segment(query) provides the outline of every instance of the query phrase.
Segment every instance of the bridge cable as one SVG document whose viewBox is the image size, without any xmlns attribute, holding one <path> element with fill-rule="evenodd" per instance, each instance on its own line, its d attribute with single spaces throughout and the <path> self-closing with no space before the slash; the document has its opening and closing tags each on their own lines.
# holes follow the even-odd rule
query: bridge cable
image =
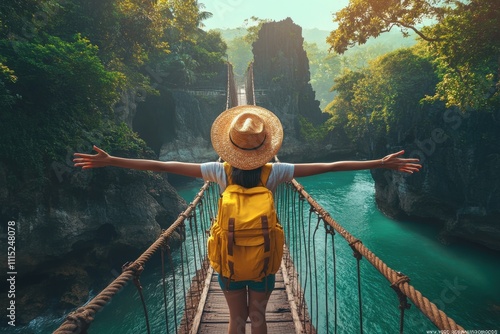
<svg viewBox="0 0 500 334">
<path fill-rule="evenodd" d="M 144 269 L 141 265 L 137 266 L 138 265 L 132 262 L 128 262 L 123 265 L 122 269 L 124 270 L 128 269 L 129 266 L 134 266 L 135 264 L 136 268 L 132 270 L 134 271 L 133 281 L 138 291 L 140 297 L 144 312 L 147 330 L 147 333 L 150 334 L 150 329 L 149 318 L 147 309 L 143 293 L 143 289 L 141 284 L 139 278 Z"/>
<path fill-rule="evenodd" d="M 403 293 L 399 287 L 399 284 L 410 281 L 409 277 L 408 277 L 400 272 L 396 272 L 400 277 L 397 281 L 391 284 L 390 287 L 396 292 L 398 299 L 400 303 L 399 307 L 400 311 L 400 331 L 399 329 L 400 334 L 403 334 L 404 330 L 404 320 L 405 310 L 410 308 L 411 304 L 408 303 L 407 298 Z"/>
<path fill-rule="evenodd" d="M 165 252 L 166 250 L 169 246 L 165 244 L 161 249 L 161 253 L 162 273 L 162 278 L 163 296 L 164 306 L 165 316 L 166 330 L 167 334 L 170 333 L 169 328 L 168 311 L 168 307 L 166 289 L 166 281 L 165 260 Z"/>
<path fill-rule="evenodd" d="M 183 294 L 184 306 L 184 310 L 187 310 L 187 298 L 186 293 L 185 276 L 184 265 L 181 265 L 182 284 L 183 290 L 182 288 Z M 185 242 L 182 242 L 182 244 L 180 248 L 181 263 L 184 264 L 184 258 Z M 184 224 L 183 222 L 183 226 L 185 226 Z M 186 325 L 187 327 L 187 322 Z"/>
<path fill-rule="evenodd" d="M 357 275 L 358 297 L 359 313 L 360 329 L 360 333 L 362 334 L 363 332 L 363 314 L 362 299 L 361 284 L 360 263 L 360 262 L 362 258 L 362 254 L 353 246 L 357 243 L 361 243 L 361 241 L 357 239 L 356 239 L 348 244 L 352 248 L 353 252 L 353 256 L 356 258 L 357 262 Z"/>
<path fill-rule="evenodd" d="M 318 327 L 319 315 L 318 317 L 319 311 L 319 300 L 318 295 L 319 297 L 318 290 L 318 278 L 317 261 L 316 244 L 317 243 L 313 242 L 313 255 L 314 263 L 315 291 L 315 305 L 317 314 L 315 318 L 316 318 L 315 326 L 316 330 Z M 318 214 L 316 227 L 315 228 L 312 239 L 314 240 L 317 232 L 319 228 L 319 225 L 322 220 L 322 217 Z M 312 288 L 311 290 L 311 303 L 312 301 Z M 310 323 L 312 326 L 312 321 Z M 311 283 L 312 285 L 312 280 Z"/>
<path fill-rule="evenodd" d="M 338 314 L 337 305 L 337 298 L 336 261 L 335 238 L 335 232 L 333 228 L 324 220 L 325 236 L 325 252 L 324 256 L 325 264 L 324 262 L 325 272 L 325 276 L 326 314 L 327 333 L 330 333 L 329 313 L 329 309 L 328 296 L 329 296 L 328 289 L 328 268 L 327 264 L 328 254 L 327 255 L 328 238 L 329 234 L 331 236 L 332 246 L 332 252 L 331 252 L 333 259 L 332 263 L 333 279 L 333 284 L 334 312 L 334 333 L 337 334 L 337 312 Z"/>
<path fill-rule="evenodd" d="M 434 324 L 438 329 L 445 330 L 465 330 L 461 326 L 457 324 L 453 319 L 449 317 L 433 303 L 412 286 L 406 280 L 398 283 L 398 286 L 404 295 L 408 297 Z M 348 232 L 325 212 L 324 218 L 351 246 L 354 249 L 367 259 L 391 284 L 398 282 L 399 278 L 397 272 L 390 268 L 381 260 L 360 242 L 356 242 L 357 239 Z M 307 199 L 308 202 L 321 210 L 319 205 L 304 189 L 296 180 L 292 180 L 291 182 L 300 194 Z"/>
</svg>

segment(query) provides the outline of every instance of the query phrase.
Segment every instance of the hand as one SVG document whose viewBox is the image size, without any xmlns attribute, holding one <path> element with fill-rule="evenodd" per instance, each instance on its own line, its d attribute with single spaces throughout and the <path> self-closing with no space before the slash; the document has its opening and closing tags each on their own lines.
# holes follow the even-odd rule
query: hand
<svg viewBox="0 0 500 334">
<path fill-rule="evenodd" d="M 419 159 L 415 158 L 400 158 L 399 156 L 404 155 L 404 150 L 401 151 L 394 153 L 388 155 L 381 159 L 381 164 L 382 162 L 381 168 L 386 168 L 408 173 L 418 172 L 422 167 L 419 163 Z"/>
<path fill-rule="evenodd" d="M 82 167 L 82 169 L 87 169 L 107 166 L 110 165 L 110 156 L 108 153 L 94 145 L 93 148 L 98 153 L 94 155 L 90 154 L 74 153 L 74 156 L 79 158 L 73 159 L 74 165 L 76 167 Z"/>
</svg>

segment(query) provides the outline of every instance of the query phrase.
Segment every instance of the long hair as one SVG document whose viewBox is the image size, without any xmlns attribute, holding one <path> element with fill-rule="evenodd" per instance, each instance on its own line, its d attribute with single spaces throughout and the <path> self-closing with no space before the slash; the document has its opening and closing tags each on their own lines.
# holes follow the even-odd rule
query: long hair
<svg viewBox="0 0 500 334">
<path fill-rule="evenodd" d="M 261 185 L 261 175 L 262 167 L 257 168 L 252 170 L 244 170 L 233 167 L 231 167 L 231 178 L 233 183 L 241 186 L 246 188 L 250 188 L 255 187 Z"/>
</svg>

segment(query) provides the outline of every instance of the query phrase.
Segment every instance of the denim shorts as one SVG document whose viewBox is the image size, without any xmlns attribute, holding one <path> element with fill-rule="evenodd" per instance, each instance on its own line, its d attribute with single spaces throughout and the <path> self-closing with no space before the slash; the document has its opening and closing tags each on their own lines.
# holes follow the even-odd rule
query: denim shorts
<svg viewBox="0 0 500 334">
<path fill-rule="evenodd" d="M 274 290 L 275 284 L 275 274 L 270 274 L 261 281 L 254 281 L 250 280 L 240 281 L 230 281 L 228 287 L 228 279 L 218 274 L 218 281 L 222 290 L 230 291 L 243 289 L 247 287 L 251 290 L 258 292 L 270 292 Z"/>
</svg>

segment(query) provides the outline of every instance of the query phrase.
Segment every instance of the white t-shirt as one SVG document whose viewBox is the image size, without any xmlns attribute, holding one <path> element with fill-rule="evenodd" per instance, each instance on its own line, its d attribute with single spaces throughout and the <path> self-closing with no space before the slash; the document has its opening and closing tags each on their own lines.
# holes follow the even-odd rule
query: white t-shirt
<svg viewBox="0 0 500 334">
<path fill-rule="evenodd" d="M 279 184 L 293 180 L 294 164 L 284 163 L 273 163 L 271 171 L 266 186 L 269 189 L 274 193 L 275 190 Z M 209 162 L 201 164 L 201 170 L 202 176 L 204 180 L 218 183 L 221 193 L 226 189 L 227 183 L 226 177 L 223 165 L 223 163 L 217 162 Z"/>
</svg>

